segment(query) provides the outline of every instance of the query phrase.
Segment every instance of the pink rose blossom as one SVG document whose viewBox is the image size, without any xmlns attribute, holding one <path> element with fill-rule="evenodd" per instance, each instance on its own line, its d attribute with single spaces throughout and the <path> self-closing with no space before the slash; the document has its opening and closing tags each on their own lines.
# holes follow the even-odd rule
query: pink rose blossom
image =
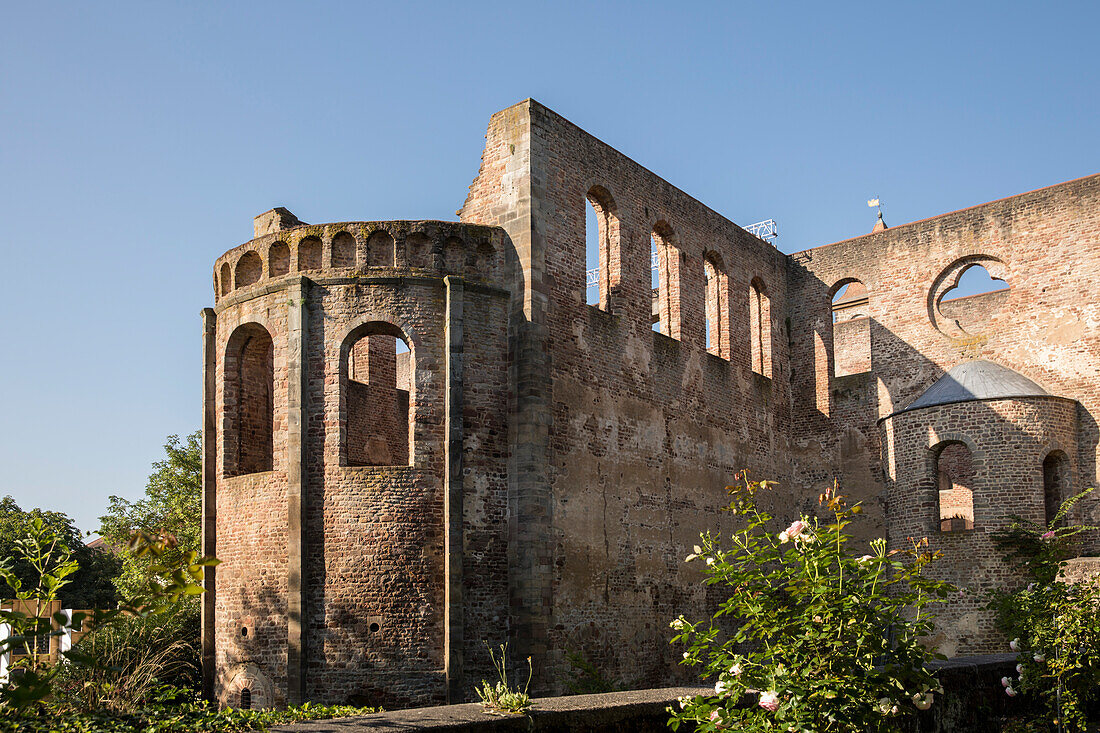
<svg viewBox="0 0 1100 733">
<path fill-rule="evenodd" d="M 1052 540 L 1055 536 L 1055 531 L 1048 531 L 1041 536 L 1041 539 L 1045 541 Z"/>
<path fill-rule="evenodd" d="M 1016 692 L 1012 687 L 1007 687 L 1005 690 L 1006 694 L 1010 697 L 1015 697 L 1017 693 Z"/>
<path fill-rule="evenodd" d="M 766 691 L 761 693 L 759 699 L 759 706 L 771 712 L 775 712 L 779 706 L 779 700 L 777 694 L 773 691 Z"/>
</svg>

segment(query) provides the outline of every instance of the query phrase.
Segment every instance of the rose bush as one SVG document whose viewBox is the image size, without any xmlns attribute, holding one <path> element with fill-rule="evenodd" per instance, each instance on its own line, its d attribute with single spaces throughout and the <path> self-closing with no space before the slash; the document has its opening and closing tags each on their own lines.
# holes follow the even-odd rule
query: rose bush
<svg viewBox="0 0 1100 733">
<path fill-rule="evenodd" d="M 670 726 L 694 725 L 697 731 L 885 731 L 896 727 L 898 717 L 931 707 L 940 688 L 927 663 L 935 656 L 920 641 L 933 629 L 929 606 L 954 589 L 924 573 L 936 556 L 927 550 L 927 540 L 911 540 L 905 550 L 888 550 L 884 539 L 871 542 L 872 553 L 856 558 L 850 550 L 851 538 L 846 528 L 862 508 L 848 507 L 834 489 L 820 496 L 822 519 L 803 516 L 778 533 L 773 517 L 759 508 L 756 495 L 771 488 L 774 482 L 752 482 L 743 471 L 736 486 L 726 487 L 731 499 L 729 509 L 743 517 L 745 525 L 726 542 L 707 532 L 687 561 L 703 560 L 704 583 L 726 587 L 730 596 L 710 619 L 694 622 L 681 616 L 669 624 L 677 632 L 671 642 L 686 645 L 682 664 L 699 667 L 701 678 L 714 682 L 714 694 L 681 699 L 670 711 Z"/>
</svg>

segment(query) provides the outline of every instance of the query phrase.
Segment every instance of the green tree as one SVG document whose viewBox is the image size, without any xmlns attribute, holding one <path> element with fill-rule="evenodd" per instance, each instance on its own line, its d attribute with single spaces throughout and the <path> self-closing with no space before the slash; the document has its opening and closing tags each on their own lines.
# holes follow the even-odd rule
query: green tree
<svg viewBox="0 0 1100 733">
<path fill-rule="evenodd" d="M 114 555 L 90 548 L 85 544 L 80 531 L 74 524 L 72 519 L 62 512 L 33 509 L 25 512 L 10 495 L 0 499 L 0 558 L 11 559 L 11 573 L 26 586 L 31 586 L 37 576 L 35 569 L 17 550 L 16 544 L 27 535 L 29 528 L 38 520 L 57 540 L 59 546 L 67 550 L 78 567 L 68 578 L 67 584 L 60 590 L 58 597 L 67 608 L 108 608 L 116 602 L 115 580 L 121 569 L 121 560 Z"/>
<path fill-rule="evenodd" d="M 147 482 L 144 498 L 134 501 L 111 495 L 107 513 L 100 517 L 100 533 L 109 545 L 118 549 L 122 559 L 122 570 L 117 582 L 120 593 L 129 594 L 141 588 L 150 574 L 149 569 L 153 561 L 149 556 L 138 557 L 124 550 L 135 530 L 154 535 L 164 533 L 175 538 L 176 546 L 165 551 L 165 557 L 158 559 L 159 563 L 177 563 L 189 552 L 198 552 L 200 543 L 201 501 L 201 470 L 202 462 L 200 434 L 197 430 L 182 441 L 175 435 L 169 436 L 165 445 L 166 458 L 153 464 L 153 471 Z"/>
</svg>

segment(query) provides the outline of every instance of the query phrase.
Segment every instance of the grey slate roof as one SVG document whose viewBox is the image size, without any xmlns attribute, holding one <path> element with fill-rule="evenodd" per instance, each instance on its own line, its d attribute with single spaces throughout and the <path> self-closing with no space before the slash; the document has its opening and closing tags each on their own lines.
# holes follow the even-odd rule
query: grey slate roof
<svg viewBox="0 0 1100 733">
<path fill-rule="evenodd" d="M 957 365 L 934 383 L 915 400 L 899 413 L 939 405 L 978 400 L 1036 396 L 1048 396 L 1047 392 L 1033 381 L 1011 369 L 985 360 L 975 360 Z"/>
</svg>

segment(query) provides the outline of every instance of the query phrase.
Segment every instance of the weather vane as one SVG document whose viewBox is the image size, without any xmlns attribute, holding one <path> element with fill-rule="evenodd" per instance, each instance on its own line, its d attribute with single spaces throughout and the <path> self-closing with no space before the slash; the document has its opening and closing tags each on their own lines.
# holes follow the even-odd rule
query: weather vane
<svg viewBox="0 0 1100 733">
<path fill-rule="evenodd" d="M 868 200 L 867 203 L 868 207 L 874 208 L 877 207 L 881 219 L 883 207 L 881 203 L 880 198 L 876 197 Z"/>
</svg>

